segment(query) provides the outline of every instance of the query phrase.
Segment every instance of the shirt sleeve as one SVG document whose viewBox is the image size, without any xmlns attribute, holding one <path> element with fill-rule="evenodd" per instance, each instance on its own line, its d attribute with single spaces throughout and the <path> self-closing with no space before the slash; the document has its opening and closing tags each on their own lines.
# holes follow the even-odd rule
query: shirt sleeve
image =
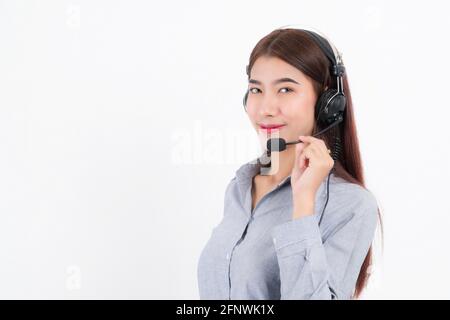
<svg viewBox="0 0 450 320">
<path fill-rule="evenodd" d="M 320 229 L 318 223 L 318 214 L 296 218 L 273 227 L 271 233 L 276 252 L 280 272 L 281 292 L 280 299 L 351 299 L 361 267 L 373 240 L 376 227 L 378 206 L 375 197 L 365 188 L 359 197 L 350 205 L 342 206 L 339 212 L 325 210 Z"/>
</svg>

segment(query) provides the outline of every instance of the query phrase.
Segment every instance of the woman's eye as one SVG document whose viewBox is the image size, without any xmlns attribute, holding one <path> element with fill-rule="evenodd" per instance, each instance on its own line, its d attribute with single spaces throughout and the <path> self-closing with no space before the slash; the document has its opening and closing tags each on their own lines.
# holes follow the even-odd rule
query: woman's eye
<svg viewBox="0 0 450 320">
<path fill-rule="evenodd" d="M 293 90 L 287 87 L 283 88 L 282 88 L 279 90 L 285 89 L 289 90 L 287 92 L 293 91 Z"/>
<path fill-rule="evenodd" d="M 285 88 L 282 88 L 279 90 L 286 89 L 288 90 L 285 92 L 289 92 L 293 91 L 293 90 L 287 87 L 283 87 Z M 252 93 L 258 93 L 253 91 L 251 91 L 255 89 L 256 90 L 261 91 L 257 88 L 251 88 L 248 90 Z"/>
</svg>

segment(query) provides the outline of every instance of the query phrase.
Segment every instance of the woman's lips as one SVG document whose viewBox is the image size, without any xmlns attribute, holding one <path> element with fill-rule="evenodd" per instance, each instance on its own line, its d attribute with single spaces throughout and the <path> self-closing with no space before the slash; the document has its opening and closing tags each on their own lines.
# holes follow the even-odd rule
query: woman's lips
<svg viewBox="0 0 450 320">
<path fill-rule="evenodd" d="M 285 126 L 286 125 L 262 125 L 261 123 L 260 128 L 261 130 L 266 131 L 268 132 L 266 133 L 270 133 L 275 130 L 279 130 L 281 128 Z"/>
</svg>

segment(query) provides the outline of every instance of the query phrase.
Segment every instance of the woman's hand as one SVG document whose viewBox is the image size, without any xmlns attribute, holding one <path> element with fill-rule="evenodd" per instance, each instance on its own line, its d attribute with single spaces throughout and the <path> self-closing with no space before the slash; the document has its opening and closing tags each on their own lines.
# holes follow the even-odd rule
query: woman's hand
<svg viewBox="0 0 450 320">
<path fill-rule="evenodd" d="M 311 207 L 314 203 L 316 193 L 322 182 L 334 166 L 334 161 L 331 156 L 324 141 L 320 139 L 310 136 L 298 136 L 303 143 L 296 143 L 295 160 L 291 176 L 291 183 L 293 198 L 294 215 L 312 214 L 315 212 L 303 212 L 306 211 L 311 211 Z"/>
</svg>

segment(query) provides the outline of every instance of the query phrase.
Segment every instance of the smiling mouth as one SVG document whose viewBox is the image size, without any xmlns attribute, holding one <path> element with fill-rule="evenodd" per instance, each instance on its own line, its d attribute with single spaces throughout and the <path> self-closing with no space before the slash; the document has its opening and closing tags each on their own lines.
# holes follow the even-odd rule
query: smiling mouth
<svg viewBox="0 0 450 320">
<path fill-rule="evenodd" d="M 260 127 L 260 129 L 268 133 L 271 133 L 273 131 L 278 130 L 285 126 L 284 124 L 280 125 L 262 125 L 262 124 L 258 127 Z"/>
</svg>

